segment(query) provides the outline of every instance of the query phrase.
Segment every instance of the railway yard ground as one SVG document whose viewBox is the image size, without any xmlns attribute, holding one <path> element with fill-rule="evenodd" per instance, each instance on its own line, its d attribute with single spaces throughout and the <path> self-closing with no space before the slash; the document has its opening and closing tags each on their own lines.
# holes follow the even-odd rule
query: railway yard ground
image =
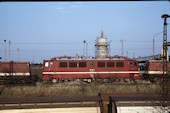
<svg viewBox="0 0 170 113">
<path fill-rule="evenodd" d="M 162 95 L 156 95 L 161 93 L 161 83 L 152 83 L 144 81 L 139 82 L 121 83 L 122 82 L 116 83 L 98 83 L 94 82 L 90 83 L 84 83 L 82 82 L 78 83 L 68 82 L 53 84 L 46 84 L 38 83 L 35 85 L 20 85 L 16 85 L 0 86 L 0 113 L 7 113 L 11 112 L 16 113 L 53 113 L 57 112 L 64 113 L 95 113 L 147 113 L 156 113 L 159 111 L 166 113 L 169 113 L 170 107 L 169 99 L 169 95 L 166 96 L 166 101 L 162 101 Z"/>
<path fill-rule="evenodd" d="M 45 97 L 64 96 L 95 96 L 99 94 L 100 93 L 159 93 L 161 88 L 160 84 L 155 83 L 155 84 L 149 82 L 143 81 L 135 83 L 134 82 L 128 83 L 94 83 L 96 82 L 88 83 L 74 83 L 70 82 L 53 84 L 41 84 L 26 86 L 20 86 L 14 85 L 16 86 L 11 85 L 7 86 L 0 86 L 0 98 L 7 97 Z"/>
</svg>

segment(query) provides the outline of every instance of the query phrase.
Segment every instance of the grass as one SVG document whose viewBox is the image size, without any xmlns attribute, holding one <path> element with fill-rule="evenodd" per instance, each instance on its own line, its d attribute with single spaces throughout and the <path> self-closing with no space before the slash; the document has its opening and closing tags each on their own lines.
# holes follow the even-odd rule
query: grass
<svg viewBox="0 0 170 113">
<path fill-rule="evenodd" d="M 101 83 L 103 84 L 95 83 L 86 83 L 78 84 L 64 83 L 60 83 L 62 84 L 46 85 L 28 86 L 21 86 L 5 87 L 2 92 L 0 96 L 1 97 L 45 97 L 64 96 L 86 96 L 96 96 L 100 93 L 151 93 L 156 92 L 159 88 L 159 86 L 155 84 L 131 84 L 121 85 L 113 84 Z"/>
</svg>

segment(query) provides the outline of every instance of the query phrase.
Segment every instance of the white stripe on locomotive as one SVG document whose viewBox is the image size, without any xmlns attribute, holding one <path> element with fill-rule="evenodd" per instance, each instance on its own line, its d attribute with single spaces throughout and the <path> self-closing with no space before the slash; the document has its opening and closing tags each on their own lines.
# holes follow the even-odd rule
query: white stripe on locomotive
<svg viewBox="0 0 170 113">
<path fill-rule="evenodd" d="M 140 72 L 138 71 L 114 71 L 110 72 L 43 72 L 43 74 L 114 74 L 121 73 L 125 74 L 129 73 L 133 74 L 132 73 L 138 74 Z"/>
<path fill-rule="evenodd" d="M 0 76 L 11 76 L 9 75 L 18 76 L 30 76 L 30 73 L 0 73 Z"/>
</svg>

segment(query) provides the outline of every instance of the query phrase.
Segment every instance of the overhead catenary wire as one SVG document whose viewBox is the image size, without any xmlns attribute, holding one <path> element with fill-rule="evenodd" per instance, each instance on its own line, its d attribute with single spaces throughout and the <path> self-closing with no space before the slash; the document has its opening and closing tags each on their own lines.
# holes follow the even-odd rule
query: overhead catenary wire
<svg viewBox="0 0 170 113">
<path fill-rule="evenodd" d="M 13 44 L 82 44 L 82 42 L 12 42 L 14 43 L 10 43 Z M 134 41 L 129 40 L 126 40 L 126 43 L 130 43 L 128 42 L 132 43 L 130 42 L 134 43 L 132 42 L 142 43 L 149 42 L 147 43 L 151 42 L 152 44 L 152 40 L 140 41 L 135 40 L 137 41 L 133 40 Z M 120 43 L 120 40 L 112 40 L 113 43 Z M 94 42 L 87 42 L 90 43 L 96 43 Z M 5 43 L 0 43 L 0 44 L 4 44 Z"/>
<path fill-rule="evenodd" d="M 82 49 L 46 49 L 48 50 L 42 49 L 24 49 L 20 50 L 21 52 L 26 51 L 39 51 L 43 52 L 44 50 L 44 52 L 49 51 L 82 51 Z M 150 50 L 153 48 L 149 47 L 147 48 L 127 48 L 124 50 Z M 121 48 L 111 48 L 112 50 L 117 51 L 119 50 L 120 52 Z M 10 51 L 13 52 L 18 51 L 13 49 Z M 88 50 L 93 51 L 94 49 L 89 48 Z M 156 47 L 158 49 L 161 47 Z"/>
<path fill-rule="evenodd" d="M 41 51 L 41 53 L 46 52 L 64 52 L 77 51 L 78 53 L 82 52 L 82 49 L 80 48 L 67 48 L 67 47 L 55 49 L 53 47 L 51 50 L 49 46 L 48 48 L 50 49 L 41 48 L 43 49 L 38 49 L 37 47 L 34 49 L 26 49 L 26 46 L 25 48 L 23 47 L 28 45 L 28 46 L 32 45 L 30 46 L 39 45 L 37 44 L 42 45 L 56 45 L 57 47 L 58 43 L 60 45 L 79 45 L 79 44 L 83 46 L 83 42 L 11 42 L 11 45 L 22 45 L 22 44 L 24 45 L 20 51 L 20 53 L 25 52 L 23 53 L 27 52 L 31 53 L 30 52 L 36 53 L 36 52 L 40 53 Z M 129 47 L 125 47 L 124 50 L 127 51 L 148 51 L 152 50 L 152 47 L 149 47 L 141 46 L 139 47 L 134 47 L 136 48 Z M 142 41 L 132 40 L 134 41 L 128 40 L 126 40 L 126 43 L 144 43 L 149 42 L 147 43 L 152 43 L 152 41 L 146 40 Z M 120 47 L 116 48 L 114 47 L 109 49 L 116 51 L 121 51 L 121 47 L 119 48 Z M 120 40 L 112 40 L 112 42 L 119 44 L 120 42 Z M 95 51 L 94 48 L 90 48 L 89 46 L 88 51 Z M 17 52 L 16 49 L 12 49 L 10 50 L 13 54 L 13 52 Z M 88 42 L 89 45 L 95 44 L 95 42 Z M 162 47 L 156 47 L 155 48 L 159 49 Z M 1 44 L 3 45 L 5 43 L 0 43 Z M 4 51 L 5 50 L 0 50 L 0 51 Z"/>
</svg>

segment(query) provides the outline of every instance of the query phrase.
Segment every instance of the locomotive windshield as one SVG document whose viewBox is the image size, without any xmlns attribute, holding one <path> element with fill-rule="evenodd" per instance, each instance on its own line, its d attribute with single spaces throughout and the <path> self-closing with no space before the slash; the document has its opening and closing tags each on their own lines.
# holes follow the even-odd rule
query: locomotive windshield
<svg viewBox="0 0 170 113">
<path fill-rule="evenodd" d="M 48 61 L 46 62 L 45 63 L 45 67 L 48 67 L 49 65 Z"/>
</svg>

